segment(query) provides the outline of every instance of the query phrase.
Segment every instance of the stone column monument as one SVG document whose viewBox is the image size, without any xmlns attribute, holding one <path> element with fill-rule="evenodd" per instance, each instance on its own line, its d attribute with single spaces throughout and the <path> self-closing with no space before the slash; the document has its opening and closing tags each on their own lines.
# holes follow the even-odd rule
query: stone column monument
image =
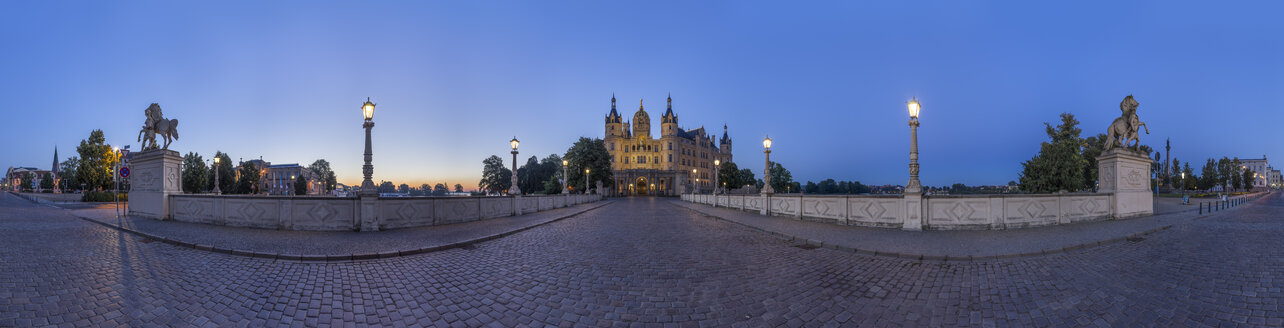
<svg viewBox="0 0 1284 328">
<path fill-rule="evenodd" d="M 1116 219 L 1150 215 L 1154 215 L 1153 196 L 1150 187 L 1151 160 L 1146 154 L 1139 151 L 1139 130 L 1145 128 L 1148 134 L 1148 127 L 1140 121 L 1136 112 L 1139 104 L 1130 94 L 1119 104 L 1123 115 L 1116 119 L 1108 129 L 1105 150 L 1098 158 L 1098 180 L 1100 184 L 1097 192 L 1112 193 L 1111 201 Z"/>
<path fill-rule="evenodd" d="M 139 139 L 143 151 L 134 156 L 130 161 L 131 180 L 128 204 L 129 214 L 162 220 L 171 218 L 168 195 L 181 193 L 181 176 L 180 165 L 183 159 L 177 151 L 167 150 L 170 143 L 178 138 L 177 125 L 179 120 L 164 118 L 160 106 L 153 102 L 145 111 L 146 120 L 139 133 Z M 163 146 L 158 146 L 156 138 L 159 134 L 164 140 Z"/>
</svg>

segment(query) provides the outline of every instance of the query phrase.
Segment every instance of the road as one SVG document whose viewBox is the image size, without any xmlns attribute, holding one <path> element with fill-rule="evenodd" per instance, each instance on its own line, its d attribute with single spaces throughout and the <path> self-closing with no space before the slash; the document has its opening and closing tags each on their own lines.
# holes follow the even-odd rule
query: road
<svg viewBox="0 0 1284 328">
<path fill-rule="evenodd" d="M 1284 200 L 1276 194 L 1256 205 L 1225 215 L 1207 217 L 1135 240 L 1038 257 L 968 262 L 914 261 L 802 246 L 677 207 L 662 199 L 634 198 L 617 200 L 603 208 L 472 247 L 389 259 L 334 263 L 271 260 L 219 254 L 143 240 L 70 216 L 65 209 L 33 204 L 5 192 L 0 203 L 0 326 L 346 326 L 350 325 L 662 327 L 751 326 L 1046 326 L 1115 325 L 1170 326 L 1283 325 L 1284 241 Z"/>
</svg>

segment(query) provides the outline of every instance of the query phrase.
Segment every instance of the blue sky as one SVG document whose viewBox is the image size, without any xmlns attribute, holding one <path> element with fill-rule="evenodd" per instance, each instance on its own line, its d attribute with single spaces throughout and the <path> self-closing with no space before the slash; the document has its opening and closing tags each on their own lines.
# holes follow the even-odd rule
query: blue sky
<svg viewBox="0 0 1284 328">
<path fill-rule="evenodd" d="M 1032 157 L 1045 137 L 1042 124 L 1067 111 L 1077 115 L 1086 134 L 1101 133 L 1118 112 L 1119 99 L 1133 93 L 1141 104 L 1139 115 L 1152 131 L 1141 140 L 1155 147 L 1171 137 L 1176 159 L 1200 162 L 1212 156 L 1284 156 L 1277 132 L 1284 120 L 1284 24 L 1278 21 L 1280 2 L 960 2 L 758 2 L 730 1 L 328 2 L 276 1 L 266 2 L 4 2 L 0 10 L 10 13 L 0 24 L 0 98 L 9 102 L 0 150 L 0 166 L 49 166 L 55 144 L 64 160 L 91 129 L 104 129 L 110 143 L 133 145 L 147 104 L 158 101 L 168 117 L 180 119 L 181 138 L 171 149 L 208 155 L 219 149 L 242 159 L 262 158 L 277 163 L 330 160 L 342 183 L 359 183 L 362 146 L 360 104 L 369 96 L 379 105 L 375 116 L 375 181 L 476 185 L 484 157 L 507 154 L 507 140 L 515 135 L 522 140 L 522 158 L 563 152 L 580 136 L 601 137 L 611 94 L 618 95 L 623 116 L 631 116 L 642 97 L 657 120 L 668 92 L 684 128 L 730 126 L 736 162 L 759 171 L 762 159 L 760 139 L 769 133 L 775 142 L 772 158 L 789 168 L 796 180 L 843 179 L 875 184 L 903 184 L 907 178 L 908 132 L 905 101 L 916 96 L 924 106 L 919 133 L 924 184 L 1000 184 L 1017 179 L 1021 162 Z"/>
</svg>

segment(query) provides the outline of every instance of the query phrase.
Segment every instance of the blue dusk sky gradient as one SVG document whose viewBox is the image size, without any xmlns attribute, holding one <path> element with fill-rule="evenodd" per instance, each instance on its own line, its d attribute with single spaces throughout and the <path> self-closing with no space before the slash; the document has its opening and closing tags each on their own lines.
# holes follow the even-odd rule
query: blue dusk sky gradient
<svg viewBox="0 0 1284 328">
<path fill-rule="evenodd" d="M 374 131 L 375 179 L 414 185 L 444 183 L 476 188 L 483 159 L 494 154 L 509 160 L 507 141 L 515 135 L 522 141 L 520 159 L 564 152 L 579 136 L 601 138 L 612 92 L 620 99 L 621 114 L 631 118 L 641 97 L 656 121 L 670 91 L 683 128 L 731 129 L 736 163 L 762 173 L 761 138 L 769 133 L 775 143 L 772 156 L 802 181 L 832 178 L 876 184 L 903 184 L 907 180 L 908 140 L 906 101 L 917 96 L 923 107 L 919 134 L 924 184 L 1002 184 L 1019 178 L 1020 163 L 1035 155 L 1045 136 L 1042 122 L 1056 122 L 1061 112 L 1075 113 L 1086 136 L 1104 132 L 1125 95 L 1134 94 L 1140 102 L 1140 117 L 1151 129 L 1142 142 L 1158 148 L 1171 137 L 1174 157 L 1200 165 L 1208 157 L 1230 156 L 1284 158 L 1279 131 L 1284 121 L 1284 2 L 1091 1 L 821 1 L 541 1 L 207 2 L 189 1 L 115 2 L 10 1 L 0 4 L 6 18 L 0 22 L 0 99 L 7 101 L 0 165 L 48 167 L 55 144 L 65 160 L 92 129 L 103 129 L 110 143 L 135 145 L 145 106 L 158 101 L 168 117 L 180 119 L 181 138 L 170 148 L 209 156 L 219 149 L 236 158 L 307 164 L 320 157 L 331 161 L 341 183 L 359 184 L 363 136 L 359 106 L 369 96 L 378 104 Z"/>
</svg>

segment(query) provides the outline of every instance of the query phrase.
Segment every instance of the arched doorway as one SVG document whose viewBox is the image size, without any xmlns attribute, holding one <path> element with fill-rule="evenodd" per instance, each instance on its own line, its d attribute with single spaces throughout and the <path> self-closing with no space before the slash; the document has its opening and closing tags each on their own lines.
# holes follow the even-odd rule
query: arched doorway
<svg viewBox="0 0 1284 328">
<path fill-rule="evenodd" d="M 651 189 L 648 183 L 645 178 L 639 177 L 635 182 L 633 188 L 635 192 L 635 195 L 646 196 L 650 195 L 650 191 Z"/>
</svg>

